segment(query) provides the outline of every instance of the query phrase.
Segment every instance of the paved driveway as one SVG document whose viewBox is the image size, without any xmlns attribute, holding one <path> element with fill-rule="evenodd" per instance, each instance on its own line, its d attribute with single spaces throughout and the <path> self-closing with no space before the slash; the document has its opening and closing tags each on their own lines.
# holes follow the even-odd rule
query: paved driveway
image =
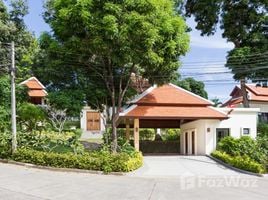
<svg viewBox="0 0 268 200">
<path fill-rule="evenodd" d="M 96 175 L 84 173 L 62 172 L 34 169 L 13 165 L 0 163 L 0 199 L 3 200 L 90 200 L 173 200 L 181 199 L 202 200 L 224 200 L 228 199 L 243 200 L 250 200 L 255 199 L 262 200 L 266 200 L 268 195 L 268 178 L 264 178 L 249 176 L 236 175 L 227 177 L 223 175 L 210 177 L 206 176 L 184 177 L 148 178 L 123 176 L 101 175 Z"/>
<path fill-rule="evenodd" d="M 210 176 L 241 175 L 237 172 L 225 167 L 206 156 L 144 156 L 144 166 L 136 171 L 129 174 L 129 176 L 142 177 L 174 177 L 191 175 L 198 176 L 196 175 L 203 176 Z"/>
</svg>

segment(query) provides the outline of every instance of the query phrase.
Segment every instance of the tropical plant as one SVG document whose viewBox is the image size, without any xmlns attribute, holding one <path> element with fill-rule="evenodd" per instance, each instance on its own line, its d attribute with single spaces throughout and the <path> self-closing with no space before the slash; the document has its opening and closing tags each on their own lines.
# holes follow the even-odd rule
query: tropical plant
<svg viewBox="0 0 268 200">
<path fill-rule="evenodd" d="M 18 113 L 18 121 L 22 128 L 23 129 L 27 130 L 25 131 L 30 131 L 37 130 L 43 124 L 46 119 L 46 115 L 44 110 L 40 107 L 36 105 L 29 103 L 22 103 L 18 108 L 17 115 Z"/>
<path fill-rule="evenodd" d="M 183 18 L 177 15 L 174 4 L 172 0 L 164 0 L 114 1 L 110 0 L 98 1 L 85 0 L 77 1 L 49 0 L 46 4 L 45 20 L 51 27 L 54 32 L 54 36 L 67 51 L 71 58 L 72 62 L 68 62 L 69 65 L 74 66 L 75 71 L 82 70 L 85 74 L 90 75 L 91 84 L 95 86 L 101 81 L 104 83 L 101 88 L 108 94 L 108 103 L 112 108 L 112 137 L 113 143 L 112 148 L 115 152 L 117 148 L 117 137 L 116 124 L 119 118 L 119 113 L 129 90 L 131 73 L 135 73 L 147 79 L 152 83 L 156 83 L 161 84 L 170 81 L 179 66 L 178 57 L 185 54 L 188 49 L 189 38 L 186 32 L 187 28 Z"/>
</svg>

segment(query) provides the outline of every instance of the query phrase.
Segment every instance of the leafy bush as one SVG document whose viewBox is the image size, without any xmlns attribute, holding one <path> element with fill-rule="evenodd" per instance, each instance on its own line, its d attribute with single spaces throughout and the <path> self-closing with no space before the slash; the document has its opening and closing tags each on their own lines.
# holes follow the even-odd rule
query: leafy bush
<svg viewBox="0 0 268 200">
<path fill-rule="evenodd" d="M 21 148 L 10 158 L 16 161 L 35 164 L 38 165 L 55 167 L 66 168 L 72 168 L 92 170 L 98 170 L 106 172 L 127 172 L 132 171 L 142 166 L 143 160 L 141 153 L 137 152 L 131 156 L 125 153 L 112 154 L 107 151 L 103 151 L 91 153 L 85 153 L 80 155 L 76 155 L 72 153 L 65 153 L 43 152 L 31 149 Z"/>
<path fill-rule="evenodd" d="M 224 152 L 218 151 L 214 151 L 211 155 L 216 158 L 221 160 L 226 163 L 229 164 L 234 167 L 248 171 L 256 173 L 265 173 L 265 169 L 263 165 L 255 161 L 248 156 L 247 155 L 239 156 L 232 156 Z"/>
<path fill-rule="evenodd" d="M 166 129 L 162 135 L 161 136 L 164 142 L 165 141 L 178 141 L 180 138 L 180 129 Z"/>
<path fill-rule="evenodd" d="M 77 130 L 76 132 L 66 132 L 60 133 L 52 131 L 43 131 L 23 132 L 19 132 L 18 135 L 18 145 L 19 147 L 30 148 L 38 150 L 40 150 L 48 152 L 66 152 L 83 153 L 84 149 L 83 146 L 78 140 L 80 137 L 81 131 Z"/>
<path fill-rule="evenodd" d="M 238 143 L 236 139 L 230 136 L 228 136 L 223 138 L 222 138 L 217 145 L 217 150 L 219 150 L 228 153 L 226 154 L 235 155 L 239 155 L 239 150 Z"/>
<path fill-rule="evenodd" d="M 134 154 L 135 154 L 136 150 L 135 149 L 129 142 L 122 138 L 118 138 L 118 151 L 121 152 L 126 153 L 131 156 Z"/>
<path fill-rule="evenodd" d="M 258 162 L 263 164 L 267 164 L 267 152 L 263 146 L 264 145 L 259 142 L 259 140 L 255 140 L 247 136 L 243 136 L 243 137 L 236 139 L 232 137 L 226 137 L 221 140 L 218 144 L 217 149 L 228 154 L 232 156 L 242 156 L 246 155 L 250 157 L 252 159 Z"/>
<path fill-rule="evenodd" d="M 9 154 L 10 156 L 11 150 L 11 133 L 7 132 L 4 132 L 0 133 L 0 157 L 2 158 L 6 158 Z"/>
<path fill-rule="evenodd" d="M 268 124 L 266 123 L 259 123 L 257 128 L 258 134 L 258 136 L 263 137 L 268 137 Z"/>
<path fill-rule="evenodd" d="M 40 107 L 30 103 L 23 103 L 19 106 L 18 111 L 18 120 L 22 127 L 28 131 L 37 130 L 38 126 L 39 123 L 45 121 L 46 117 L 45 111 Z"/>
</svg>

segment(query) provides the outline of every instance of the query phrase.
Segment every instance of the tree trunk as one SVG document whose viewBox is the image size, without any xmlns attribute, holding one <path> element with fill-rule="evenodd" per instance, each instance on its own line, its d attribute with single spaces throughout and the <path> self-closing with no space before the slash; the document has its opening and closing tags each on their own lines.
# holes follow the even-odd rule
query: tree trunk
<svg viewBox="0 0 268 200">
<path fill-rule="evenodd" d="M 111 149 L 113 153 L 116 153 L 117 149 L 117 134 L 116 123 L 117 119 L 116 114 L 117 113 L 116 110 L 115 98 L 114 91 L 113 89 L 112 96 L 112 100 L 111 98 L 112 102 L 112 138 Z"/>
<path fill-rule="evenodd" d="M 248 95 L 246 89 L 246 83 L 245 78 L 241 78 L 240 81 L 241 90 L 243 99 L 243 105 L 245 108 L 249 108 L 249 104 Z"/>
<path fill-rule="evenodd" d="M 118 147 L 117 139 L 117 135 L 116 120 L 117 122 L 116 117 L 116 116 L 117 115 L 113 114 L 112 119 L 112 140 L 111 149 L 113 153 L 116 153 L 117 151 L 117 145 Z"/>
</svg>

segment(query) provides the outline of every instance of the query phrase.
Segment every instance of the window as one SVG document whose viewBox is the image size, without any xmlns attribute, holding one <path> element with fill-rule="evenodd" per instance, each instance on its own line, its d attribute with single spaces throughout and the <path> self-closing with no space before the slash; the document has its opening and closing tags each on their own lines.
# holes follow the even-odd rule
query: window
<svg viewBox="0 0 268 200">
<path fill-rule="evenodd" d="M 243 135 L 250 135 L 250 128 L 243 128 Z"/>
<path fill-rule="evenodd" d="M 263 113 L 265 112 L 261 113 L 258 113 L 258 118 L 260 123 L 261 122 L 268 123 L 268 113 Z"/>
<path fill-rule="evenodd" d="M 217 143 L 223 138 L 227 136 L 229 136 L 230 132 L 230 129 L 228 128 L 217 128 L 216 131 Z"/>
</svg>

